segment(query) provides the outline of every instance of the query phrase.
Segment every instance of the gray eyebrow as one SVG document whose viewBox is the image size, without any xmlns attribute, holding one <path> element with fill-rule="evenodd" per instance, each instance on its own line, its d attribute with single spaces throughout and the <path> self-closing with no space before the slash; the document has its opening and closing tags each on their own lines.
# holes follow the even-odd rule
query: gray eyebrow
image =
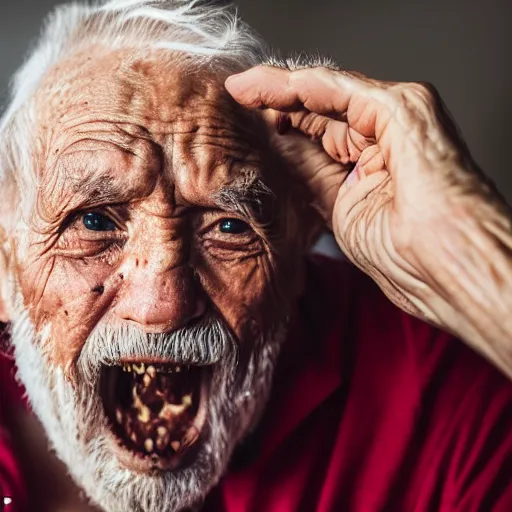
<svg viewBox="0 0 512 512">
<path fill-rule="evenodd" d="M 275 212 L 275 206 L 276 198 L 274 193 L 270 190 L 256 173 L 252 172 L 248 172 L 241 175 L 229 184 L 216 193 L 214 200 L 217 206 L 228 211 L 232 211 L 249 218 L 262 227 L 270 224 L 273 220 Z"/>
<path fill-rule="evenodd" d="M 127 201 L 130 191 L 118 184 L 115 179 L 108 175 L 88 176 L 75 176 L 67 174 L 54 181 L 52 189 L 56 189 L 60 192 L 55 195 L 44 193 L 45 187 L 39 187 L 38 202 L 46 206 L 38 208 L 39 214 L 51 225 L 63 219 L 67 214 L 85 207 L 92 208 L 107 204 L 119 204 Z"/>
<path fill-rule="evenodd" d="M 71 181 L 70 185 L 72 192 L 92 200 L 97 204 L 122 202 L 128 199 L 127 195 L 127 187 L 118 182 L 111 176 L 102 174 L 97 176 L 86 176 L 78 178 L 68 176 L 67 180 Z"/>
</svg>

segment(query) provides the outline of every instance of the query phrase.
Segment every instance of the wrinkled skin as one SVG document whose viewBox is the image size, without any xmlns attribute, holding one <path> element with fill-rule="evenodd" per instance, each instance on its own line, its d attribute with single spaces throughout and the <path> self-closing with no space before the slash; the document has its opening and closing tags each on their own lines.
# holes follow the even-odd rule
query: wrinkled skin
<svg viewBox="0 0 512 512">
<path fill-rule="evenodd" d="M 375 280 L 392 301 L 405 310 L 456 334 L 486 356 L 505 373 L 512 377 L 512 218 L 509 208 L 475 164 L 436 92 L 430 85 L 411 83 L 392 83 L 373 80 L 359 74 L 320 68 L 291 71 L 267 67 L 257 67 L 227 80 L 226 87 L 241 104 L 251 108 L 267 108 L 269 121 L 282 133 L 292 127 L 296 132 L 275 137 L 275 144 L 312 191 L 318 209 L 332 228 L 339 246 L 352 261 Z M 313 144 L 300 134 L 308 135 L 318 143 Z"/>
<path fill-rule="evenodd" d="M 211 196 L 236 176 L 235 166 L 213 166 L 211 160 L 228 150 L 254 162 L 287 214 L 293 213 L 276 177 L 261 160 L 266 148 L 252 154 L 254 134 L 241 135 L 226 120 L 208 117 L 210 101 L 245 119 L 209 80 L 202 81 L 195 96 L 189 88 L 171 87 L 172 73 L 162 73 L 162 63 L 131 66 L 125 81 L 114 84 L 109 80 L 120 60 L 106 58 L 92 66 L 86 62 L 54 71 L 71 85 L 74 73 L 85 79 L 76 88 L 48 103 L 45 134 L 41 192 L 27 261 L 19 264 L 26 304 L 32 307 L 32 319 L 39 329 L 48 322 L 52 327 L 54 344 L 46 349 L 54 361 L 72 375 L 73 363 L 88 332 L 101 315 L 114 315 L 152 330 L 173 329 L 196 317 L 211 300 L 243 343 L 248 340 L 249 325 L 264 325 L 283 313 L 300 290 L 300 266 L 292 255 L 310 235 L 294 231 L 295 223 L 288 218 L 280 236 L 263 236 L 248 255 L 242 254 L 252 243 L 214 238 L 215 231 L 201 237 L 195 235 L 219 217 Z M 226 88 L 244 107 L 269 108 L 267 119 L 281 133 L 292 127 L 296 132 L 274 136 L 274 146 L 310 191 L 317 208 L 349 258 L 378 282 L 390 299 L 404 309 L 456 333 L 487 356 L 504 371 L 511 374 L 510 290 L 512 233 L 510 212 L 474 164 L 435 94 L 423 85 L 383 83 L 348 73 L 322 69 L 294 71 L 257 68 L 227 81 Z M 116 195 L 103 198 L 105 182 L 98 183 L 90 195 L 109 204 L 128 203 L 130 207 L 112 211 L 128 226 L 116 240 L 97 240 L 72 222 L 61 238 L 55 235 L 68 210 L 98 207 L 80 195 L 83 187 L 67 190 L 61 178 L 109 172 L 114 183 L 122 176 L 121 201 Z M 219 149 L 219 141 L 201 140 L 201 150 L 189 151 L 201 131 L 194 128 L 220 122 L 228 135 Z M 52 88 L 62 87 L 50 77 L 40 96 L 51 99 Z M 285 271 L 272 257 L 277 253 L 290 267 Z M 74 118 L 77 95 L 83 106 L 79 119 Z M 198 115 L 189 126 L 184 118 L 197 108 Z M 191 205 L 206 207 L 207 212 L 196 215 Z M 131 148 L 129 152 L 112 151 L 114 145 Z M 98 254 L 106 245 L 115 249 Z M 280 250 L 271 251 L 282 240 Z M 238 122 L 238 128 L 252 123 Z"/>
<path fill-rule="evenodd" d="M 254 340 L 282 324 L 291 314 L 302 287 L 303 255 L 316 228 L 302 185 L 291 182 L 281 170 L 282 160 L 271 152 L 262 118 L 241 108 L 223 88 L 224 75 L 214 76 L 177 57 L 158 51 L 139 57 L 129 52 L 102 52 L 96 48 L 94 61 L 89 50 L 57 65 L 44 79 L 34 100 L 38 107 L 37 176 L 39 184 L 36 203 L 29 220 L 28 239 L 19 244 L 14 259 L 25 308 L 37 334 L 43 332 L 42 349 L 52 367 L 61 369 L 72 384 L 76 380 L 76 362 L 87 339 L 98 322 L 132 322 L 149 334 L 175 331 L 212 311 L 221 317 L 238 342 L 241 368 L 249 357 Z M 90 231 L 84 225 L 84 213 L 99 213 L 114 226 L 107 231 Z M 242 219 L 249 227 L 241 233 L 224 233 L 219 229 L 223 219 Z M 25 457 L 30 461 L 46 458 L 41 440 L 25 444 Z M 69 491 L 64 508 L 78 509 L 73 491 Z M 62 467 L 58 462 L 49 488 L 65 488 L 55 484 Z M 24 419 L 19 431 L 34 430 Z"/>
<path fill-rule="evenodd" d="M 278 248 L 284 260 L 293 261 L 294 246 L 275 247 L 268 239 L 284 228 L 277 224 L 274 197 L 263 196 L 263 211 L 227 211 L 219 196 L 231 188 L 243 192 L 243 176 L 260 181 L 277 195 L 280 190 L 271 161 L 264 153 L 265 143 L 255 117 L 241 111 L 212 77 L 179 72 L 175 64 L 160 57 L 141 60 L 113 52 L 93 61 L 84 53 L 54 69 L 38 92 L 37 104 L 46 105 L 41 117 L 44 168 L 39 169 L 40 190 L 37 207 L 31 220 L 32 230 L 28 252 L 19 265 L 23 295 L 37 331 L 50 324 L 52 345 L 45 348 L 51 359 L 70 374 L 84 341 L 100 318 L 107 315 L 139 324 L 148 332 L 168 332 L 179 328 L 202 315 L 207 307 L 216 308 L 240 341 L 252 338 L 255 329 L 265 329 L 286 312 L 286 305 L 299 289 L 293 265 L 285 276 L 273 254 Z M 81 214 L 92 211 L 104 213 L 117 223 L 115 231 L 95 232 L 84 229 Z M 220 233 L 219 220 L 234 217 L 248 222 L 257 230 L 235 235 Z M 276 310 L 276 301 L 283 292 L 286 299 Z"/>
</svg>

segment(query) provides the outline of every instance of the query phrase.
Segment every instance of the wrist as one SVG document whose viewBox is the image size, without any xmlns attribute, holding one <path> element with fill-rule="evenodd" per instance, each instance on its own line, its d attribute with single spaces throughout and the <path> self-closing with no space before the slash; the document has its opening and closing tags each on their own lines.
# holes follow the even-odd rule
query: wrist
<svg viewBox="0 0 512 512">
<path fill-rule="evenodd" d="M 422 302 L 435 314 L 441 326 L 454 332 L 492 360 L 507 373 L 512 374 L 512 223 L 505 204 L 497 197 L 473 197 L 469 200 L 451 200 L 449 212 L 444 218 L 421 229 L 411 245 L 409 259 L 426 286 L 419 290 Z"/>
</svg>

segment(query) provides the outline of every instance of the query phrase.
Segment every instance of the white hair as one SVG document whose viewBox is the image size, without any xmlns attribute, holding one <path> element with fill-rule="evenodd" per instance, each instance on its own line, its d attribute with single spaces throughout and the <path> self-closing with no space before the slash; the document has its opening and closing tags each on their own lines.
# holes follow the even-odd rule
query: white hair
<svg viewBox="0 0 512 512">
<path fill-rule="evenodd" d="M 12 336 L 18 369 L 18 377 L 25 387 L 33 410 L 42 424 L 55 453 L 67 466 L 69 474 L 84 491 L 91 502 L 109 512 L 171 512 L 198 507 L 225 472 L 234 449 L 258 422 L 269 396 L 278 355 L 286 334 L 286 321 L 272 332 L 256 337 L 250 359 L 241 366 L 233 355 L 237 352 L 236 341 L 222 322 L 212 319 L 199 327 L 186 329 L 160 337 L 164 348 L 147 342 L 152 337 L 132 326 L 101 324 L 91 333 L 81 354 L 74 381 L 70 381 L 59 367 L 51 364 L 42 348 L 51 339 L 51 327 L 48 325 L 37 334 L 26 310 L 19 314 L 13 323 Z M 171 471 L 163 471 L 156 474 L 137 473 L 125 467 L 112 450 L 112 434 L 99 393 L 100 365 L 120 363 L 120 357 L 139 353 L 142 338 L 147 340 L 143 352 L 152 356 L 175 353 L 181 358 L 188 354 L 188 360 L 195 360 L 198 339 L 212 361 L 221 358 L 213 367 L 208 404 L 208 413 L 200 447 L 190 465 Z"/>
<path fill-rule="evenodd" d="M 38 147 L 36 109 L 32 100 L 38 87 L 49 70 L 60 61 L 92 46 L 103 47 L 108 50 L 124 49 L 143 50 L 150 48 L 163 49 L 188 55 L 193 63 L 199 66 L 207 66 L 216 71 L 239 72 L 266 60 L 266 48 L 263 42 L 248 25 L 242 22 L 233 6 L 209 0 L 111 0 L 92 4 L 74 3 L 58 7 L 47 19 L 41 35 L 35 47 L 24 64 L 13 79 L 9 105 L 0 123 L 0 188 L 2 195 L 0 199 L 0 222 L 8 234 L 23 229 L 11 213 L 18 209 L 26 220 L 34 201 L 37 187 L 34 169 L 38 167 Z"/>
</svg>

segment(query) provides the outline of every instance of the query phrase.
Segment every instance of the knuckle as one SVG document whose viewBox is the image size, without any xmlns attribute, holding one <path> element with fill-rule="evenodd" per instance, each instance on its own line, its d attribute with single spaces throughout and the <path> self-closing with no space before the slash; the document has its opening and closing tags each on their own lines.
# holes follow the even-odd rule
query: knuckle
<svg viewBox="0 0 512 512">
<path fill-rule="evenodd" d="M 367 76 L 362 73 L 358 71 L 352 70 L 344 70 L 341 72 L 347 76 L 359 79 L 364 81 L 368 81 L 369 79 Z"/>
<path fill-rule="evenodd" d="M 427 82 L 405 82 L 395 84 L 391 89 L 394 104 L 397 109 L 404 112 L 410 112 L 423 113 L 423 115 L 437 111 L 441 102 L 439 94 L 433 85 Z"/>
<path fill-rule="evenodd" d="M 308 81 L 311 76 L 324 76 L 324 72 L 327 71 L 326 68 L 318 67 L 304 67 L 290 72 L 289 79 L 290 84 L 300 86 L 304 83 Z"/>
<path fill-rule="evenodd" d="M 409 86 L 413 92 L 419 96 L 425 103 L 432 104 L 437 103 L 439 95 L 434 85 L 428 82 L 418 82 L 409 84 Z"/>
</svg>

